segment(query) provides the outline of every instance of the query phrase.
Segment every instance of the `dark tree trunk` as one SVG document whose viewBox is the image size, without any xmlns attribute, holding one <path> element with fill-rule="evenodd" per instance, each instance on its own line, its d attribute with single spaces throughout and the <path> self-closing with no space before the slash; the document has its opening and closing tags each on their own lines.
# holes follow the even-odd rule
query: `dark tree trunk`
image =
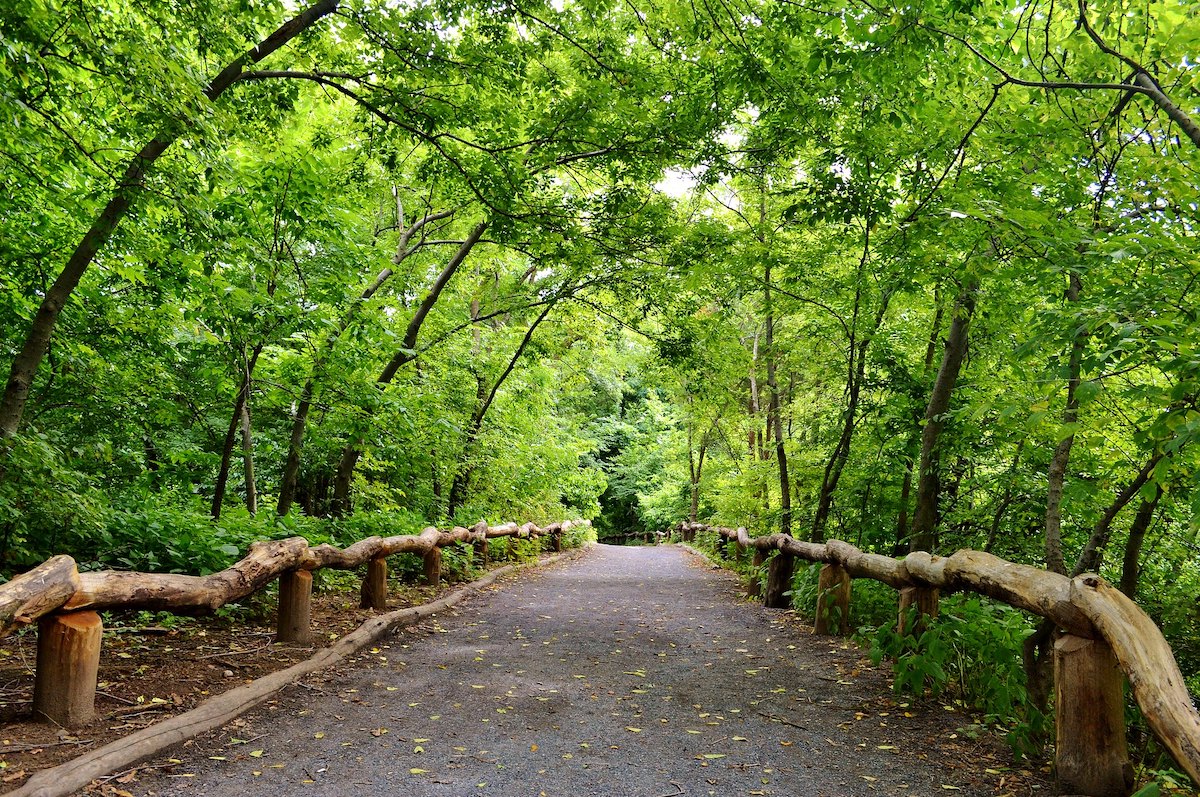
<svg viewBox="0 0 1200 797">
<path fill-rule="evenodd" d="M 1144 485 L 1149 481 L 1158 462 L 1163 459 L 1163 453 L 1155 452 L 1131 482 L 1123 488 L 1106 510 L 1094 528 L 1071 573 L 1072 577 L 1088 572 L 1094 572 L 1099 569 L 1112 529 L 1112 523 L 1121 510 L 1136 496 Z"/>
<path fill-rule="evenodd" d="M 935 549 L 940 489 L 938 468 L 939 440 L 944 424 L 944 417 L 949 408 L 951 397 L 967 351 L 970 321 L 975 310 L 977 281 L 973 280 L 963 285 L 955 302 L 953 317 L 944 348 L 942 362 L 930 396 L 925 415 L 925 426 L 923 430 L 916 507 L 913 520 L 911 550 L 931 551 Z"/>
<path fill-rule="evenodd" d="M 1141 551 L 1144 541 L 1163 493 L 1162 488 L 1156 485 L 1152 499 L 1143 500 L 1131 526 L 1124 551 L 1123 564 L 1119 587 L 1121 591 L 1131 599 L 1135 599 L 1141 569 L 1140 565 Z"/>
<path fill-rule="evenodd" d="M 244 478 L 246 493 L 246 507 L 251 516 L 257 515 L 258 504 L 253 452 L 252 430 L 249 395 L 242 405 L 241 425 L 242 437 Z"/>
<path fill-rule="evenodd" d="M 698 508 L 701 482 L 710 436 L 707 432 L 702 435 L 698 452 L 694 452 L 693 443 L 694 431 L 692 425 L 688 425 L 690 494 L 689 521 L 695 523 L 698 518 Z"/>
<path fill-rule="evenodd" d="M 1045 515 L 1045 557 L 1047 569 L 1060 574 L 1066 573 L 1061 534 L 1062 502 L 1065 477 L 1075 434 L 1071 431 L 1056 446 L 1049 466 L 1047 480 L 1047 499 Z M 1063 425 L 1069 429 L 1078 421 L 1078 400 L 1075 394 L 1080 384 L 1081 362 L 1086 342 L 1086 332 L 1077 329 L 1074 333 L 1068 364 L 1067 395 L 1063 415 Z M 1069 303 L 1077 303 L 1082 289 L 1081 279 L 1077 273 L 1071 272 L 1066 298 Z"/>
<path fill-rule="evenodd" d="M 78 244 L 64 268 L 44 296 L 20 350 L 13 361 L 0 405 L 0 438 L 12 437 L 18 431 L 33 379 L 47 350 L 59 316 L 86 271 L 127 214 L 132 203 L 141 193 L 147 172 L 169 147 L 187 128 L 175 120 L 164 120 L 164 130 L 143 146 L 128 164 L 109 201 Z M 211 102 L 240 79 L 246 66 L 259 62 L 337 8 L 338 0 L 321 0 L 280 27 L 256 46 L 225 67 L 203 92 Z"/>
<path fill-rule="evenodd" d="M 222 510 L 238 429 L 240 425 L 250 386 L 250 380 L 258 358 L 263 348 L 262 344 L 258 344 L 253 349 L 248 359 L 236 397 L 230 422 L 223 444 L 221 460 L 215 484 L 211 510 L 211 514 L 214 519 L 219 519 Z"/>
<path fill-rule="evenodd" d="M 823 542 L 825 538 L 825 529 L 835 493 L 851 450 L 862 386 L 865 376 L 866 357 L 871 341 L 882 325 L 891 295 L 884 292 L 870 333 L 857 342 L 853 338 L 853 326 L 848 347 L 849 355 L 846 392 L 847 404 L 843 416 L 842 430 L 834 450 L 826 465 L 818 497 L 818 503 L 813 524 L 812 541 Z M 859 293 L 856 291 L 855 308 L 856 320 L 858 315 Z"/>
<path fill-rule="evenodd" d="M 768 422 L 775 439 L 775 453 L 777 459 L 781 497 L 780 529 L 783 534 L 791 535 L 791 496 L 787 457 L 782 428 L 780 398 L 776 377 L 777 363 L 777 354 L 774 344 L 774 321 L 771 291 L 771 268 L 769 259 L 764 272 L 765 343 L 767 359 L 768 405 Z"/>
<path fill-rule="evenodd" d="M 912 484 L 912 479 L 916 461 L 913 449 L 917 448 L 917 439 L 915 435 L 906 448 L 905 473 L 903 478 L 899 512 L 897 517 L 896 542 L 892 555 L 899 557 L 910 549 L 911 542 L 908 515 Z M 936 354 L 944 311 L 940 286 L 935 289 L 935 313 L 929 336 L 925 353 L 921 380 L 922 386 L 927 382 Z M 918 426 L 919 419 L 914 418 L 914 427 Z"/>
<path fill-rule="evenodd" d="M 379 375 L 375 385 L 382 388 L 389 384 L 401 367 L 417 357 L 417 342 L 422 325 L 448 283 L 486 230 L 488 222 L 481 222 L 473 230 L 441 272 L 409 323 L 400 349 Z M 332 505 L 332 513 L 340 516 L 350 510 L 350 490 L 355 469 L 361 456 L 360 448 L 362 441 L 360 437 L 354 439 L 343 448 L 334 478 Z"/>
<path fill-rule="evenodd" d="M 1017 471 L 1026 440 L 1022 439 L 1018 444 L 1011 463 L 1006 482 L 1005 490 L 995 510 L 984 547 L 984 552 L 991 552 L 996 544 L 1003 521 L 1004 516 L 1012 502 Z"/>
</svg>

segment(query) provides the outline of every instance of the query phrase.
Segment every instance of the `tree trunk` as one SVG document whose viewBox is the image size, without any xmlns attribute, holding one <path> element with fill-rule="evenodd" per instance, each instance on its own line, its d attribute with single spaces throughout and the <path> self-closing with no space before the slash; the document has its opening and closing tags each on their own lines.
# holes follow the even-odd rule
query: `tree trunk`
<svg viewBox="0 0 1200 797">
<path fill-rule="evenodd" d="M 1053 572 L 1066 574 L 1066 567 L 1062 548 L 1061 525 L 1061 508 L 1065 478 L 1074 438 L 1072 427 L 1077 423 L 1079 406 L 1076 393 L 1080 383 L 1081 362 L 1087 336 L 1082 330 L 1075 330 L 1068 362 L 1067 395 L 1062 421 L 1068 432 L 1055 448 L 1048 471 L 1047 484 L 1047 499 L 1045 515 L 1045 556 L 1047 568 Z M 1072 270 L 1066 298 L 1069 303 L 1078 303 L 1082 286 L 1080 275 Z"/>
<path fill-rule="evenodd" d="M 748 412 L 750 416 L 748 439 L 748 448 L 751 459 L 763 459 L 763 438 L 761 428 L 759 424 L 759 415 L 761 410 L 760 395 L 756 371 L 759 354 L 759 332 L 755 330 L 752 344 L 750 369 L 748 377 L 749 389 L 749 397 Z"/>
<path fill-rule="evenodd" d="M 940 490 L 938 467 L 939 438 L 944 425 L 944 415 L 948 411 L 952 394 L 968 347 L 969 326 L 976 304 L 977 280 L 972 279 L 964 284 L 955 302 L 953 317 L 946 341 L 941 365 L 928 402 L 922 438 L 916 508 L 913 520 L 911 550 L 931 551 L 935 548 Z"/>
<path fill-rule="evenodd" d="M 1013 500 L 1014 484 L 1023 449 L 1026 441 L 1023 437 L 1018 443 L 1008 473 L 1004 492 L 995 510 L 983 550 L 990 553 L 996 544 L 1005 513 Z"/>
<path fill-rule="evenodd" d="M 253 349 L 243 371 L 242 379 L 236 398 L 229 426 L 223 444 L 221 461 L 214 489 L 211 514 L 214 519 L 220 519 L 238 429 L 241 422 L 244 408 L 248 399 L 251 377 L 258 358 L 263 348 L 262 344 L 258 344 Z"/>
<path fill-rule="evenodd" d="M 258 505 L 253 454 L 253 446 L 249 396 L 243 403 L 241 420 L 242 434 L 244 475 L 246 494 L 246 507 L 251 516 L 257 515 Z"/>
<path fill-rule="evenodd" d="M 689 521 L 695 523 L 697 519 L 701 480 L 710 436 L 707 432 L 702 436 L 698 453 L 693 453 L 692 441 L 695 431 L 690 423 L 688 428 L 689 448 L 689 466 L 690 490 Z"/>
<path fill-rule="evenodd" d="M 389 384 L 402 366 L 415 359 L 418 354 L 416 349 L 419 333 L 426 318 L 450 280 L 482 236 L 488 225 L 486 221 L 478 224 L 463 242 L 455 254 L 439 274 L 430 290 L 424 298 L 408 325 L 400 349 L 382 371 L 376 381 L 376 386 L 382 388 Z M 339 516 L 348 512 L 350 507 L 350 492 L 354 472 L 361 455 L 362 437 L 356 437 L 342 449 L 334 479 L 331 507 L 333 514 Z"/>
<path fill-rule="evenodd" d="M 916 459 L 912 452 L 916 445 L 915 435 L 906 447 L 905 467 L 900 502 L 900 510 L 898 514 L 896 543 L 893 550 L 893 555 L 899 557 L 909 550 L 911 544 L 908 511 L 912 485 L 912 480 Z M 935 314 L 931 327 L 924 357 L 921 381 L 923 387 L 931 371 L 936 352 L 944 310 L 941 289 L 939 285 L 935 290 Z M 914 417 L 914 425 L 919 420 Z"/>
<path fill-rule="evenodd" d="M 776 376 L 777 364 L 777 353 L 774 346 L 774 322 L 771 292 L 771 266 L 768 258 L 764 273 L 765 343 L 767 358 L 768 404 L 768 422 L 775 439 L 775 452 L 777 460 L 781 497 L 780 529 L 782 533 L 791 536 L 791 496 L 787 457 L 782 428 L 780 398 Z M 790 562 L 788 569 L 790 575 Z"/>
<path fill-rule="evenodd" d="M 1057 793 L 1097 797 L 1124 797 L 1130 793 L 1134 782 L 1134 774 L 1128 754 L 1125 729 L 1123 684 L 1124 678 L 1112 649 L 1101 639 L 1090 639 L 1067 634 L 1059 638 L 1054 645 L 1056 742 L 1055 769 Z"/>
<path fill-rule="evenodd" d="M 850 453 L 857 417 L 857 410 L 865 375 L 866 356 L 871 342 L 882 325 L 890 299 L 890 293 L 884 292 L 871 331 L 856 343 L 852 336 L 849 342 L 849 364 L 846 389 L 847 403 L 843 416 L 842 430 L 835 448 L 826 465 L 819 493 L 816 513 L 814 517 L 812 539 L 815 543 L 825 540 L 825 530 L 834 495 Z M 855 318 L 858 314 L 859 294 L 856 290 Z"/>
<path fill-rule="evenodd" d="M 1088 572 L 1094 572 L 1099 569 L 1111 532 L 1111 525 L 1117 514 L 1136 496 L 1152 475 L 1156 465 L 1163 457 L 1163 453 L 1155 452 L 1131 482 L 1118 494 L 1097 523 L 1087 543 L 1082 551 L 1072 572 L 1072 577 Z"/>
<path fill-rule="evenodd" d="M 45 294 L 20 350 L 13 361 L 0 405 L 0 438 L 12 437 L 18 431 L 33 379 L 47 350 L 59 316 L 84 274 L 126 215 L 134 199 L 141 194 L 147 172 L 177 138 L 185 132 L 186 126 L 175 120 L 164 120 L 164 129 L 142 147 L 129 163 L 107 204 L 82 238 L 60 274 Z M 223 92 L 240 79 L 246 66 L 259 62 L 336 9 L 339 0 L 321 0 L 281 26 L 259 44 L 225 67 L 205 89 L 204 94 L 211 101 L 216 100 Z"/>
<path fill-rule="evenodd" d="M 280 516 L 286 516 L 294 503 L 304 437 L 306 432 L 308 415 L 311 407 L 315 380 L 311 375 L 306 380 L 293 416 L 286 460 L 282 475 L 276 512 Z M 320 362 L 315 367 L 320 367 Z"/>
<path fill-rule="evenodd" d="M 905 460 L 905 472 L 903 478 L 900 499 L 900 508 L 897 516 L 896 531 L 896 541 L 893 547 L 893 556 L 900 556 L 909 549 L 908 528 L 908 507 L 911 493 L 914 459 L 909 455 Z"/>
<path fill-rule="evenodd" d="M 1131 599 L 1135 599 L 1140 572 L 1140 555 L 1145 536 L 1151 524 L 1156 509 L 1163 494 L 1162 488 L 1156 485 L 1153 498 L 1149 500 L 1143 500 L 1130 528 L 1124 552 L 1122 572 L 1119 587 L 1121 591 Z"/>
<path fill-rule="evenodd" d="M 100 615 L 92 610 L 46 616 L 39 620 L 36 671 L 33 704 L 34 716 L 68 729 L 75 729 L 89 724 L 95 717 L 94 703 L 103 629 Z"/>
</svg>

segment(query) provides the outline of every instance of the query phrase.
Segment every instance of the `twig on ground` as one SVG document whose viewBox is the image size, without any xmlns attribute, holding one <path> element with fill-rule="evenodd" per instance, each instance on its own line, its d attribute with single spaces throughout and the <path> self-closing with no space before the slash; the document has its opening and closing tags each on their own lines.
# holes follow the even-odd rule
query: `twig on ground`
<svg viewBox="0 0 1200 797">
<path fill-rule="evenodd" d="M 141 771 L 162 769 L 174 767 L 180 765 L 176 762 L 170 762 L 166 763 L 153 765 L 141 765 L 108 775 L 108 776 L 94 780 L 93 784 L 100 785 L 127 775 Z"/>
<path fill-rule="evenodd" d="M 798 729 L 807 730 L 807 727 L 781 717 L 762 712 L 758 712 L 759 715 L 770 720 Z"/>
<path fill-rule="evenodd" d="M 662 797 L 678 797 L 676 796 L 684 793 L 684 789 L 677 782 L 671 781 L 670 784 L 674 786 L 678 791 L 659 796 Z"/>
<path fill-rule="evenodd" d="M 97 691 L 96 694 L 127 705 L 138 705 L 135 701 L 109 693 L 101 691 Z"/>
<path fill-rule="evenodd" d="M 218 659 L 225 656 L 244 655 L 260 652 L 270 648 L 272 644 L 269 643 L 255 647 L 243 650 L 223 650 L 217 653 L 190 657 L 195 661 L 210 659 Z"/>
<path fill-rule="evenodd" d="M 30 744 L 4 747 L 0 747 L 0 754 L 7 754 L 23 752 L 45 748 L 71 745 L 76 746 L 81 746 L 95 743 L 91 738 L 86 740 L 62 740 L 40 744 Z"/>
</svg>

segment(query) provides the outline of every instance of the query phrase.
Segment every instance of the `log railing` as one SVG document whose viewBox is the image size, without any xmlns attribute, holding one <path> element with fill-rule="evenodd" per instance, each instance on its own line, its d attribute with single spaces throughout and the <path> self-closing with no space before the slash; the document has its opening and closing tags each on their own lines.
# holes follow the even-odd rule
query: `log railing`
<svg viewBox="0 0 1200 797">
<path fill-rule="evenodd" d="M 738 554 L 752 549 L 759 564 L 767 553 L 822 563 L 816 617 L 848 617 L 850 577 L 871 578 L 900 590 L 901 623 L 911 605 L 935 611 L 938 592 L 971 591 L 1050 620 L 1062 631 L 1055 645 L 1056 745 L 1056 776 L 1060 793 L 1101 797 L 1129 794 L 1133 782 L 1124 729 L 1122 673 L 1152 731 L 1182 769 L 1200 784 L 1200 719 L 1170 646 L 1152 619 L 1126 596 L 1093 573 L 1072 578 L 977 551 L 962 550 L 944 558 L 916 551 L 901 559 L 866 552 L 838 539 L 816 544 L 777 534 L 751 538 L 746 530 L 685 523 L 678 527 L 684 540 L 693 539 L 697 531 L 715 532 L 722 547 L 734 542 Z M 828 630 L 828 623 L 819 623 L 815 630 Z"/>
<path fill-rule="evenodd" d="M 441 549 L 451 544 L 471 545 L 488 562 L 487 540 L 500 537 L 533 538 L 548 536 L 554 551 L 562 551 L 562 535 L 574 527 L 591 525 L 589 521 L 564 521 L 541 528 L 531 523 L 490 526 L 485 522 L 444 532 L 430 526 L 418 534 L 367 538 L 342 549 L 325 543 L 311 548 L 303 537 L 253 543 L 246 556 L 225 570 L 205 576 L 114 571 L 79 572 L 71 556 L 57 556 L 0 586 L 0 638 L 25 625 L 38 622 L 38 645 L 33 707 L 34 715 L 67 728 L 83 726 L 94 717 L 94 702 L 103 628 L 98 610 L 137 609 L 190 614 L 205 614 L 257 592 L 279 578 L 277 641 L 308 642 L 312 572 L 320 568 L 351 569 L 368 565 L 360 594 L 363 608 L 384 609 L 387 595 L 387 557 L 402 552 L 422 556 L 424 582 L 437 587 L 441 576 Z"/>
</svg>

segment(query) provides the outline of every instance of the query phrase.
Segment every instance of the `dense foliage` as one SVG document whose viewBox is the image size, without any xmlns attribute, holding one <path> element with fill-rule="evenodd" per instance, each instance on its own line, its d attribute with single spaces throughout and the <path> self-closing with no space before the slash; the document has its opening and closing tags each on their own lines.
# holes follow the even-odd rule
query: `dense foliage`
<svg viewBox="0 0 1200 797">
<path fill-rule="evenodd" d="M 1196 237 L 1200 27 L 1184 1 L 1060 3 L 733 0 L 720 5 L 559 0 L 390 2 L 320 0 L 299 10 L 278 0 L 135 3 L 14 0 L 0 20 L 0 341 L 9 374 L 0 408 L 0 569 L 10 573 L 63 550 L 95 565 L 190 571 L 218 569 L 254 538 L 295 534 L 338 541 L 440 523 L 589 516 L 608 539 L 658 532 L 687 517 L 819 540 L 836 536 L 881 553 L 973 547 L 1066 573 L 1097 569 L 1140 601 L 1164 627 L 1191 679 L 1200 671 L 1198 437 L 1200 433 L 1200 260 Z M 1038 660 L 1049 632 L 1001 612 L 994 632 Z"/>
</svg>

